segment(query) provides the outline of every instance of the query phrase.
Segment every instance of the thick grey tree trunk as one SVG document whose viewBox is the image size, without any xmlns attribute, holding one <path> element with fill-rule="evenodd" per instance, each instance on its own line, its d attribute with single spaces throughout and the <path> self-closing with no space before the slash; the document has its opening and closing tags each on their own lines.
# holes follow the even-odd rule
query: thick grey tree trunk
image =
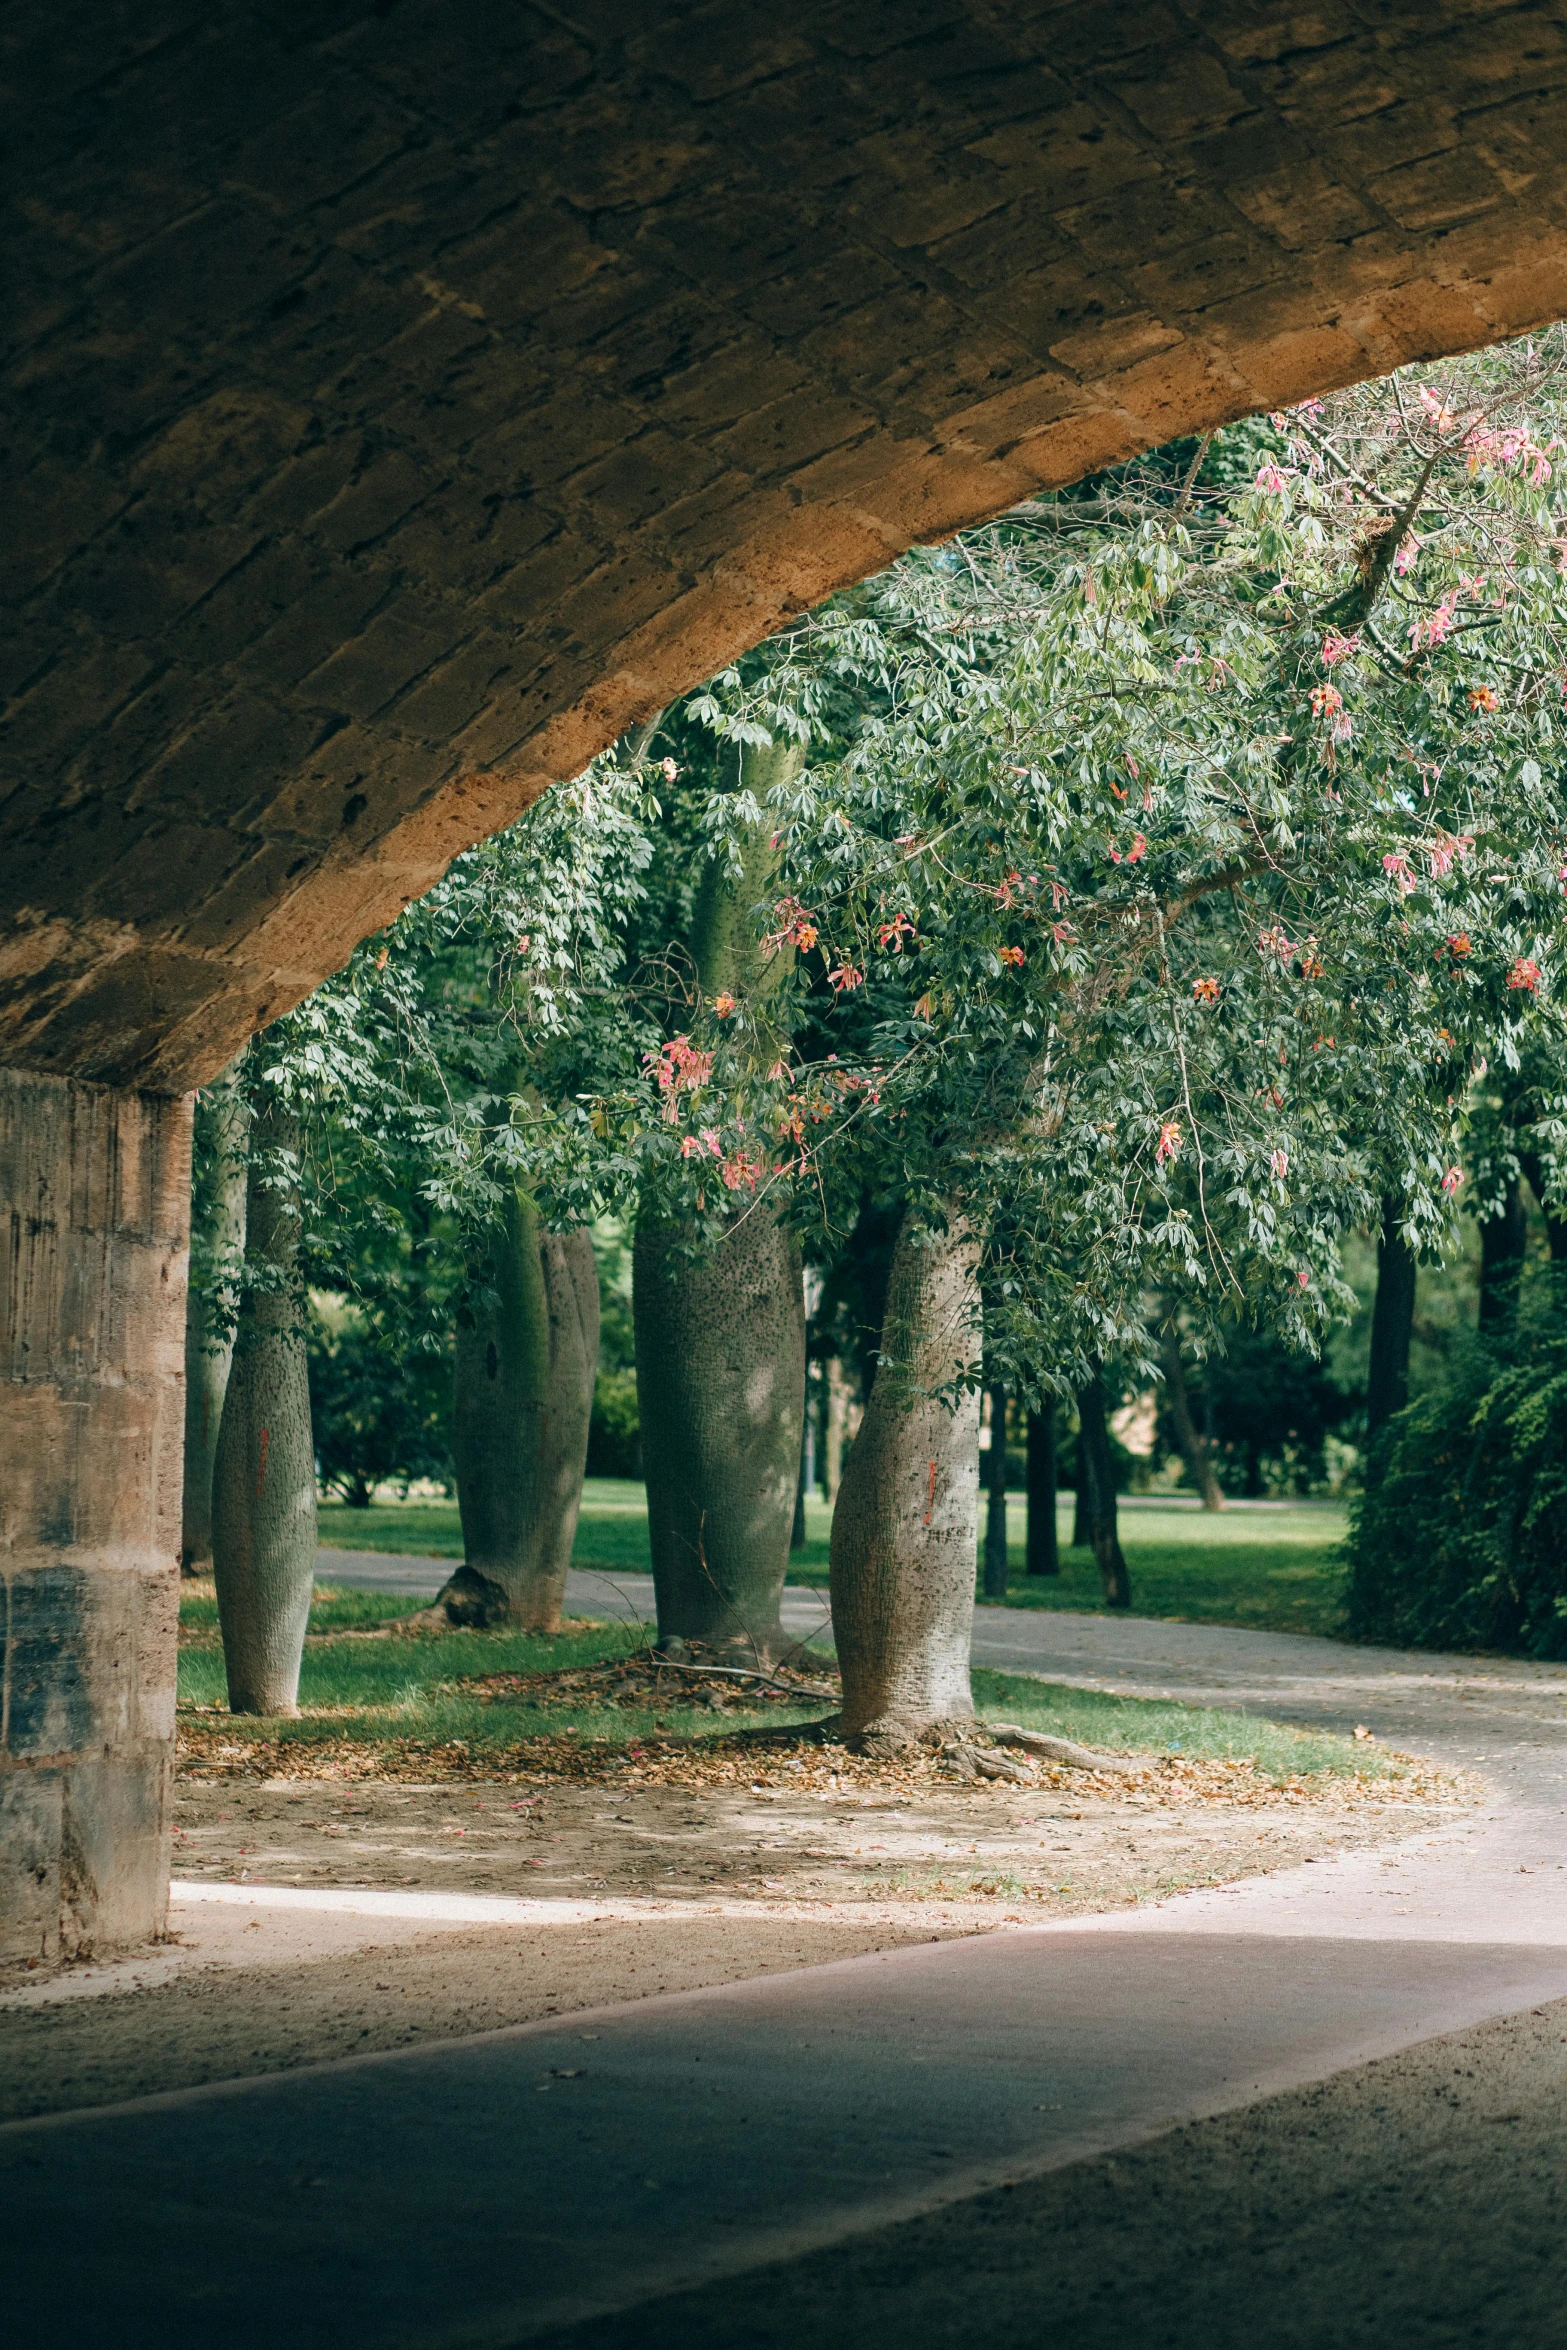
<svg viewBox="0 0 1567 2350">
<path fill-rule="evenodd" d="M 181 1567 L 186 1576 L 211 1572 L 213 1479 L 219 1433 L 233 1350 L 233 1327 L 215 1292 L 236 1282 L 244 1255 L 249 1105 L 234 1070 L 230 1069 L 199 1097 L 196 1114 L 200 1166 L 192 1196 L 190 1284 L 187 1291 L 185 1345 L 185 1436 L 183 1469 Z"/>
<path fill-rule="evenodd" d="M 1178 1441 L 1189 1476 L 1200 1494 L 1204 1511 L 1221 1512 L 1226 1505 L 1209 1450 L 1193 1418 L 1185 1375 L 1178 1329 L 1171 1323 L 1161 1333 L 1162 1366 Z"/>
<path fill-rule="evenodd" d="M 644 1215 L 634 1245 L 633 1305 L 641 1428 L 660 1645 L 694 1643 L 774 1658 L 787 1647 L 778 1612 L 798 1500 L 805 1413 L 805 1318 L 800 1251 L 765 1206 L 752 1206 L 731 1226 L 714 1256 L 704 1263 L 685 1252 L 681 1231 Z M 689 942 L 703 995 L 729 992 L 746 1001 L 760 1044 L 766 997 L 783 973 L 784 959 L 762 963 L 750 910 L 767 892 L 773 861 L 770 818 L 751 829 L 738 882 L 716 861 L 707 867 L 697 897 Z M 761 797 L 804 765 L 803 745 L 781 742 L 741 750 L 739 784 Z"/>
<path fill-rule="evenodd" d="M 454 1624 L 557 1630 L 580 1507 L 598 1347 L 600 1299 L 591 1235 L 582 1227 L 563 1234 L 543 1231 L 531 1201 L 513 1193 L 480 1276 L 472 1309 L 459 1325 L 455 1347 L 453 1443 L 465 1559 L 434 1602 Z"/>
<path fill-rule="evenodd" d="M 1398 1200 L 1390 1198 L 1384 1202 L 1383 1224 L 1378 1249 L 1378 1272 L 1371 1327 L 1367 1398 L 1367 1440 L 1374 1439 L 1392 1416 L 1408 1403 L 1409 1366 L 1417 1281 L 1417 1260 L 1401 1229 Z"/>
<path fill-rule="evenodd" d="M 316 1484 L 305 1339 L 306 1304 L 301 1273 L 300 1122 L 265 1085 L 254 1103 L 247 1205 L 246 1278 L 218 1441 L 213 1490 L 213 1560 L 230 1704 L 234 1712 L 287 1716 L 297 1712 L 298 1677 L 311 1599 L 316 1550 Z"/>
<path fill-rule="evenodd" d="M 972 1717 L 969 1652 L 973 1616 L 977 1530 L 979 1397 L 976 1389 L 950 1404 L 933 1391 L 975 1362 L 978 1350 L 977 1245 L 954 1209 L 946 1234 L 919 1234 L 906 1218 L 894 1249 L 882 1338 L 882 1362 L 843 1473 L 830 1539 L 832 1612 L 843 1685 L 842 1729 L 849 1738 L 913 1739 L 935 1724 Z"/>
<path fill-rule="evenodd" d="M 804 1413 L 805 1329 L 802 1270 L 798 1247 L 765 1207 L 755 1207 L 732 1226 L 711 1261 L 692 1263 L 680 1252 L 680 1231 L 644 1215 L 635 1238 L 633 1304 L 638 1389 L 659 1639 L 732 1649 L 746 1656 L 776 1657 L 790 1645 L 778 1619 L 799 1478 Z"/>
</svg>

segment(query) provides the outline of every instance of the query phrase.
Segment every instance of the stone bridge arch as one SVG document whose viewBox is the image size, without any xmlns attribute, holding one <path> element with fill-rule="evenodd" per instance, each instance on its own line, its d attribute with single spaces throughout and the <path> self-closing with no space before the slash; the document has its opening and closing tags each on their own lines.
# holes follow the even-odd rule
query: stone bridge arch
<svg viewBox="0 0 1567 2350">
<path fill-rule="evenodd" d="M 781 10 L 757 0 L 574 0 L 546 12 L 509 0 L 153 0 L 23 4 L 9 18 L 14 171 L 7 377 L 6 737 L 0 780 L 0 1555 L 8 1639 L 0 1743 L 0 1950 L 38 1956 L 151 1931 L 164 1899 L 184 1196 L 182 1095 L 537 791 L 779 621 L 893 556 L 1143 445 L 1567 314 L 1567 44 L 1559 5 L 1034 4 L 1034 0 L 875 0 Z"/>
</svg>

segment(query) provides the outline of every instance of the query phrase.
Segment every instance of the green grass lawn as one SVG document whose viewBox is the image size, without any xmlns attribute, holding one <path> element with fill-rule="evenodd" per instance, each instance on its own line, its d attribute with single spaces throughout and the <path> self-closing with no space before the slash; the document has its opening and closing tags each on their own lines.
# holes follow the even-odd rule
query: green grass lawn
<svg viewBox="0 0 1567 2350">
<path fill-rule="evenodd" d="M 305 1650 L 300 1687 L 301 1716 L 290 1721 L 228 1716 L 215 1604 L 207 1588 L 182 1594 L 179 1688 L 181 1706 L 217 1710 L 224 1740 L 309 1745 L 350 1734 L 356 1743 L 464 1743 L 475 1758 L 563 1732 L 622 1751 L 664 1731 L 681 1736 L 712 1738 L 747 1726 L 817 1719 L 831 1709 L 821 1703 L 722 1716 L 676 1704 L 638 1707 L 596 1704 L 590 1692 L 562 1691 L 538 1700 L 504 1698 L 488 1701 L 452 1685 L 480 1675 L 565 1671 L 625 1654 L 636 1637 L 626 1626 L 570 1625 L 557 1636 L 458 1632 L 428 1636 L 312 1641 Z M 1400 1766 L 1344 1738 L 1303 1732 L 1239 1714 L 1107 1695 L 979 1669 L 974 1675 L 975 1704 L 982 1717 L 1011 1721 L 1110 1750 L 1246 1761 L 1271 1780 L 1322 1774 L 1398 1775 Z M 399 1595 L 322 1587 L 311 1610 L 313 1633 L 352 1632 L 384 1624 L 407 1608 Z"/>
<path fill-rule="evenodd" d="M 1291 1632 L 1333 1634 L 1341 1628 L 1343 1570 L 1336 1555 L 1346 1527 L 1342 1511 L 1319 1506 L 1260 1509 L 1237 1505 L 1219 1515 L 1139 1503 L 1122 1507 L 1121 1534 L 1133 1581 L 1133 1614 Z M 355 1510 L 334 1502 L 321 1506 L 320 1541 L 328 1548 L 409 1553 L 458 1560 L 463 1551 L 455 1502 L 410 1502 Z M 650 1570 L 643 1488 L 627 1480 L 587 1480 L 574 1555 L 576 1565 L 645 1574 Z M 1008 1509 L 1011 1581 L 1008 1604 L 1080 1611 L 1102 1609 L 1102 1593 L 1090 1553 L 1063 1549 L 1063 1574 L 1031 1582 L 1024 1574 L 1025 1504 L 1013 1495 Z M 790 1560 L 790 1580 L 807 1585 L 826 1584 L 830 1511 L 815 1500 L 807 1508 L 808 1544 Z M 1064 1504 L 1058 1521 L 1063 1545 L 1070 1533 L 1070 1507 Z"/>
</svg>

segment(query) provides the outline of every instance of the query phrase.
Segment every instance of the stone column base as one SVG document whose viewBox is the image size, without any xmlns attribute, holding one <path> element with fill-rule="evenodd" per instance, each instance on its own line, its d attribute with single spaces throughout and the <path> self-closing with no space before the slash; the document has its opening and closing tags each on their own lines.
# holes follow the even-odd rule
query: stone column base
<svg viewBox="0 0 1567 2350">
<path fill-rule="evenodd" d="M 135 1945 L 162 1931 L 166 1914 L 180 1518 L 184 1300 L 189 1179 L 189 1103 L 0 1069 L 0 1961 L 46 1963 Z"/>
</svg>

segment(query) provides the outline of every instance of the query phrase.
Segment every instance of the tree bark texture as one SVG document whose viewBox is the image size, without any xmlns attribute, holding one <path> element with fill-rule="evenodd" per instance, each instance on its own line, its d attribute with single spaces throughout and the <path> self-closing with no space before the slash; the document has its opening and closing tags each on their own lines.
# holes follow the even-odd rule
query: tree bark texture
<svg viewBox="0 0 1567 2350">
<path fill-rule="evenodd" d="M 826 1365 L 826 1402 L 823 1453 L 823 1478 L 826 1500 L 835 1505 L 843 1473 L 850 1392 L 849 1381 L 839 1358 L 832 1358 Z"/>
<path fill-rule="evenodd" d="M 705 1264 L 682 1256 L 679 1230 L 644 1215 L 634 1245 L 633 1317 L 651 1549 L 661 1647 L 678 1641 L 734 1650 L 746 1658 L 779 1656 L 789 1645 L 778 1618 L 799 1478 L 805 1397 L 805 1324 L 801 1260 L 797 1246 L 766 1208 L 753 1208 L 731 1226 L 715 1255 Z"/>
<path fill-rule="evenodd" d="M 211 1572 L 213 1479 L 220 1425 L 233 1351 L 233 1333 L 210 1290 L 228 1267 L 237 1269 L 244 1255 L 249 1105 L 233 1071 L 228 1071 L 198 1103 L 197 1119 L 202 1147 L 200 1172 L 192 1188 L 192 1271 L 186 1299 L 184 1447 L 180 1568 L 188 1576 Z"/>
<path fill-rule="evenodd" d="M 1513 1176 L 1506 1186 L 1501 1214 L 1488 1217 L 1480 1224 L 1481 1252 L 1479 1323 L 1482 1330 L 1499 1331 L 1510 1322 L 1516 1309 L 1518 1285 L 1527 1246 L 1527 1219 L 1520 1178 Z"/>
<path fill-rule="evenodd" d="M 1367 1397 L 1367 1439 L 1374 1439 L 1385 1425 L 1408 1402 L 1409 1366 L 1417 1280 L 1417 1260 L 1401 1229 L 1398 1201 L 1390 1198 L 1384 1201 L 1382 1229 L 1378 1247 L 1378 1271 L 1371 1326 Z"/>
<path fill-rule="evenodd" d="M 1080 1485 L 1087 1495 L 1088 1541 L 1100 1571 L 1106 1604 L 1112 1607 L 1129 1607 L 1131 1596 L 1129 1572 L 1118 1539 L 1117 1502 L 1105 1393 L 1101 1374 L 1097 1371 L 1079 1394 L 1079 1456 L 1082 1467 Z"/>
<path fill-rule="evenodd" d="M 772 823 L 765 818 L 750 834 L 739 879 L 733 879 L 726 864 L 716 860 L 706 866 L 693 910 L 690 946 L 701 989 L 709 996 L 723 990 L 738 994 L 765 994 L 782 976 L 787 964 L 782 955 L 767 965 L 761 962 L 751 908 L 764 898 L 777 857 L 771 845 Z M 740 751 L 739 785 L 763 802 L 768 791 L 793 780 L 804 766 L 804 744 L 780 741 L 769 746 L 744 746 Z"/>
<path fill-rule="evenodd" d="M 597 1359 L 600 1300 L 591 1236 L 584 1227 L 562 1234 L 543 1230 L 531 1201 L 514 1192 L 494 1233 L 488 1261 L 477 1267 L 473 1306 L 459 1323 L 455 1347 L 453 1447 L 464 1541 L 464 1565 L 445 1585 L 436 1602 L 454 1624 L 557 1630 L 579 1512 Z"/>
<path fill-rule="evenodd" d="M 990 1444 L 984 1460 L 987 1501 L 983 1572 L 985 1597 L 1005 1600 L 1008 1586 L 1008 1562 L 1006 1506 L 1006 1389 L 997 1382 L 990 1387 Z"/>
<path fill-rule="evenodd" d="M 1027 1505 L 1026 1572 L 1030 1577 L 1059 1575 L 1060 1569 L 1057 1516 L 1056 1412 L 1053 1406 L 1027 1415 Z"/>
<path fill-rule="evenodd" d="M 246 1278 L 218 1441 L 213 1484 L 213 1561 L 230 1705 L 234 1712 L 289 1716 L 297 1712 L 298 1678 L 313 1586 L 317 1525 L 315 1468 L 305 1342 L 305 1303 L 299 1258 L 301 1212 L 298 1173 L 303 1134 L 298 1117 L 265 1085 L 254 1105 L 246 1212 Z"/>
<path fill-rule="evenodd" d="M 946 1234 L 920 1234 L 905 1218 L 893 1255 L 878 1374 L 844 1469 L 830 1540 L 832 1612 L 843 1685 L 843 1728 L 847 1737 L 910 1740 L 934 1724 L 972 1716 L 969 1658 L 977 1530 L 979 1397 L 976 1390 L 950 1403 L 933 1391 L 973 1364 L 977 1354 L 977 1244 L 953 1210 Z"/>
<path fill-rule="evenodd" d="M 1167 1326 L 1161 1337 L 1162 1366 L 1178 1441 L 1189 1476 L 1200 1494 L 1204 1511 L 1217 1512 L 1225 1508 L 1225 1498 L 1207 1445 L 1193 1418 L 1185 1375 L 1179 1333 L 1175 1326 Z"/>
</svg>

